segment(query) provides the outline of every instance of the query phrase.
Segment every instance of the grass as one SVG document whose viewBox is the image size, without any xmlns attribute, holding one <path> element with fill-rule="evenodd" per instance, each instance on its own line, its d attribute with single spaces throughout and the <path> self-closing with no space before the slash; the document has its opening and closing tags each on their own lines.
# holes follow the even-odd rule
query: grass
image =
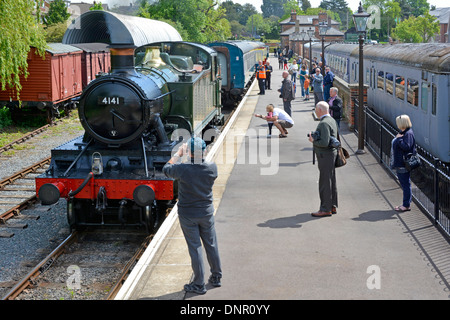
<svg viewBox="0 0 450 320">
<path fill-rule="evenodd" d="M 43 138 L 50 138 L 56 135 L 60 136 L 68 133 L 72 133 L 82 129 L 82 126 L 79 121 L 78 114 L 78 110 L 73 110 L 69 118 L 63 118 L 61 123 L 59 123 L 55 126 L 49 127 L 43 134 Z M 30 126 L 17 124 L 17 125 L 12 124 L 0 129 L 0 147 L 4 146 L 20 138 L 30 132 L 35 130 L 39 128 L 39 127 Z M 14 149 L 18 150 L 19 146 L 15 146 Z M 7 155 L 6 153 L 3 154 Z"/>
</svg>

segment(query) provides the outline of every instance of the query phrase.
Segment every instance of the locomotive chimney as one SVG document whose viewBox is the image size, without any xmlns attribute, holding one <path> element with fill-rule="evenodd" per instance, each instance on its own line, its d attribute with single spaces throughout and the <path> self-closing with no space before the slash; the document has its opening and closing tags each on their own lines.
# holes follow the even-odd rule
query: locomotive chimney
<svg viewBox="0 0 450 320">
<path fill-rule="evenodd" d="M 135 72 L 134 51 L 136 47 L 131 45 L 110 45 L 111 67 L 111 73 L 123 73 L 134 74 Z"/>
</svg>

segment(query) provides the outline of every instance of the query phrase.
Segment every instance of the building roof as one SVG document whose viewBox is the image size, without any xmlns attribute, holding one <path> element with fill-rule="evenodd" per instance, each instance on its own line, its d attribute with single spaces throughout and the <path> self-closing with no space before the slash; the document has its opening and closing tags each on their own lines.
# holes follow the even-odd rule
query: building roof
<svg viewBox="0 0 450 320">
<path fill-rule="evenodd" d="M 110 12 L 100 11 L 88 11 L 73 21 L 66 31 L 63 38 L 62 42 L 66 44 L 85 43 L 98 42 L 112 44 L 126 44 L 134 45 L 138 47 L 144 45 L 155 42 L 164 41 L 182 41 L 181 35 L 177 31 L 177 30 L 167 23 L 155 20 L 132 16 L 122 15 Z"/>
<path fill-rule="evenodd" d="M 313 25 L 313 19 L 318 19 L 318 15 L 297 15 L 297 20 L 299 20 L 299 24 L 302 25 Z M 288 18 L 280 22 L 280 25 L 286 24 L 290 24 L 295 25 L 295 21 L 291 21 L 291 17 Z M 331 20 L 331 24 L 335 25 L 339 25 L 340 24 L 336 21 L 332 19 Z"/>
<path fill-rule="evenodd" d="M 48 43 L 47 46 L 46 51 L 52 54 L 53 55 L 65 54 L 66 53 L 80 52 L 82 51 L 80 48 L 65 44 L 59 43 Z"/>
<path fill-rule="evenodd" d="M 435 10 L 429 11 L 430 15 L 431 15 L 435 16 L 440 23 L 441 24 L 447 24 L 449 23 L 450 11 L 450 7 L 443 7 L 441 8 L 436 8 Z"/>
<path fill-rule="evenodd" d="M 327 31 L 326 36 L 344 36 L 344 33 L 334 28 L 329 28 Z M 288 36 L 294 33 L 295 33 L 295 27 L 292 27 L 281 33 L 280 32 L 280 36 Z M 304 30 L 306 33 L 309 28 L 310 27 L 299 27 L 299 31 L 301 32 Z M 316 38 L 313 38 L 313 42 L 314 40 Z"/>
</svg>

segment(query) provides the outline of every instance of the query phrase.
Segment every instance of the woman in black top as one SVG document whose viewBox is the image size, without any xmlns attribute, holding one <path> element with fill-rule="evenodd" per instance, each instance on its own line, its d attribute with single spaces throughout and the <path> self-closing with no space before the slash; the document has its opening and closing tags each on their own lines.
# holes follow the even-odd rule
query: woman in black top
<svg viewBox="0 0 450 320">
<path fill-rule="evenodd" d="M 415 153 L 415 140 L 413 130 L 411 129 L 412 125 L 408 115 L 401 115 L 396 118 L 396 122 L 397 126 L 401 132 L 395 138 L 392 143 L 392 167 L 396 169 L 399 181 L 403 190 L 403 202 L 401 206 L 394 207 L 397 212 L 411 211 L 410 205 L 412 198 L 411 182 L 410 177 L 410 172 L 406 170 L 404 160 L 405 156 L 410 153 Z"/>
</svg>

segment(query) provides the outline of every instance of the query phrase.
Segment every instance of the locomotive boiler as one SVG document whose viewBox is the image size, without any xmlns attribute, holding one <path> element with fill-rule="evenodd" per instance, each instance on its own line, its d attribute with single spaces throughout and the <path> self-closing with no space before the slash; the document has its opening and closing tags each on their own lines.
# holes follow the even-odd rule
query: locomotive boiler
<svg viewBox="0 0 450 320">
<path fill-rule="evenodd" d="M 162 173 L 162 168 L 181 141 L 177 132 L 182 129 L 186 139 L 192 134 L 200 135 L 207 127 L 222 122 L 220 98 L 220 82 L 215 51 L 206 46 L 179 41 L 153 43 L 137 49 L 129 45 L 110 45 L 111 61 L 111 72 L 91 82 L 84 90 L 79 99 L 79 117 L 86 134 L 51 150 L 52 160 L 48 170 L 36 178 L 36 190 L 42 205 L 52 205 L 62 198 L 67 199 L 67 216 L 71 229 L 78 229 L 88 226 L 143 226 L 150 232 L 161 220 L 176 198 L 176 184 Z"/>
</svg>

